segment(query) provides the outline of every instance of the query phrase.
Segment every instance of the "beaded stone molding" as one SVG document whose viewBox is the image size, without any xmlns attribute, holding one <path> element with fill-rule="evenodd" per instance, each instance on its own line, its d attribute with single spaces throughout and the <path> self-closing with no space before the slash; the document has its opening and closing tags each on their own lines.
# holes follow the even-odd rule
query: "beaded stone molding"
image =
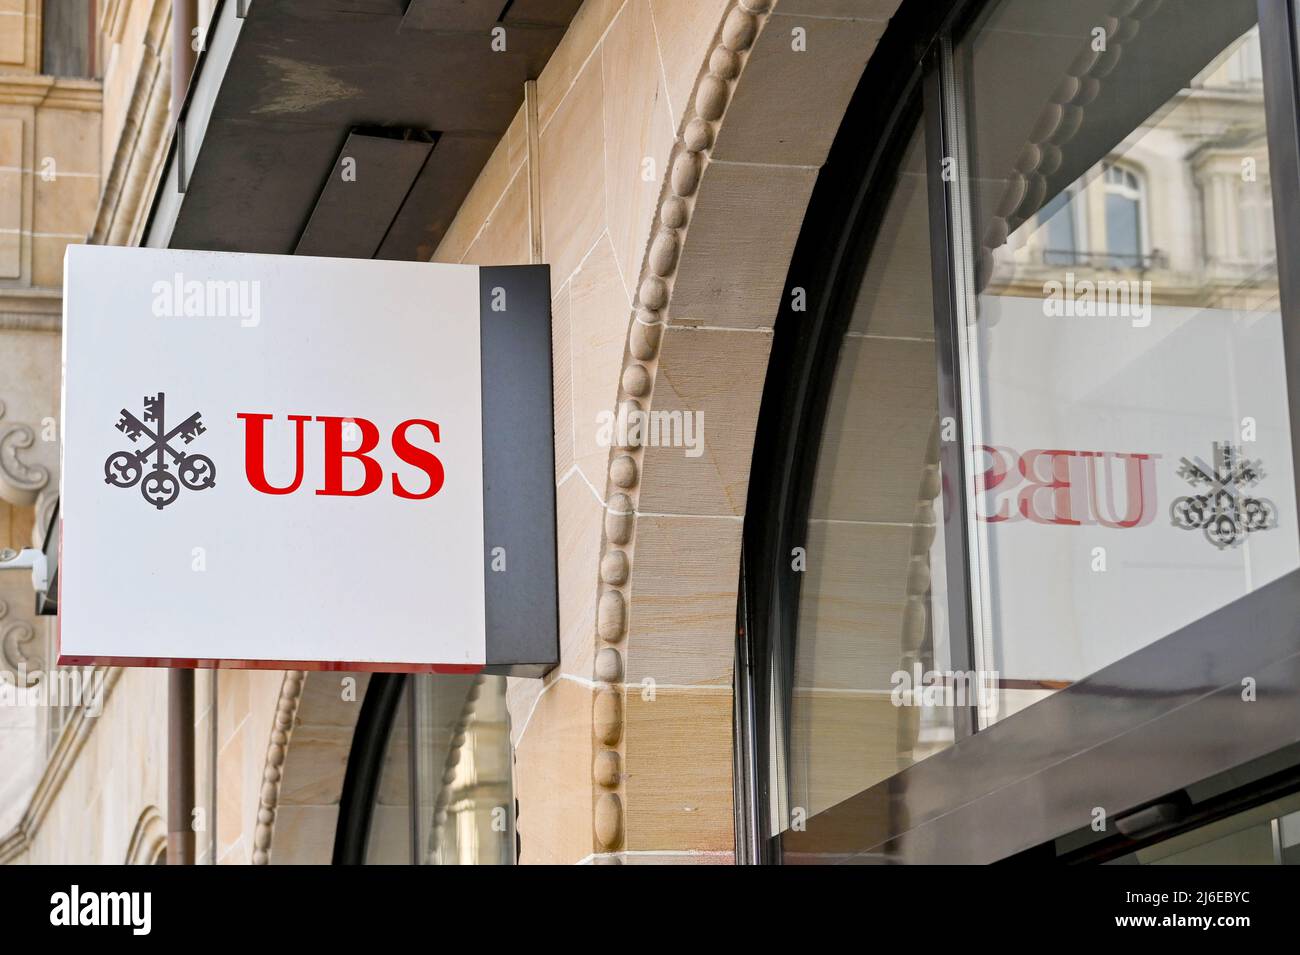
<svg viewBox="0 0 1300 955">
<path fill-rule="evenodd" d="M 257 865 L 269 865 L 273 831 L 280 794 L 284 764 L 302 693 L 306 674 L 302 671 L 286 671 L 283 678 L 267 750 L 253 840 L 252 864 Z"/>
<path fill-rule="evenodd" d="M 751 48 L 767 20 L 775 0 L 737 0 L 723 19 L 707 62 L 698 79 L 676 143 L 642 268 L 620 379 L 619 414 L 645 410 L 650 406 L 660 348 L 679 258 L 690 222 L 695 198 L 720 123 Z M 610 449 L 597 613 L 597 648 L 593 669 L 597 687 L 593 702 L 592 724 L 596 750 L 593 765 L 593 820 L 598 864 L 620 864 L 625 832 L 624 785 L 624 685 L 627 623 L 637 501 L 644 451 L 639 445 L 622 444 Z"/>
</svg>

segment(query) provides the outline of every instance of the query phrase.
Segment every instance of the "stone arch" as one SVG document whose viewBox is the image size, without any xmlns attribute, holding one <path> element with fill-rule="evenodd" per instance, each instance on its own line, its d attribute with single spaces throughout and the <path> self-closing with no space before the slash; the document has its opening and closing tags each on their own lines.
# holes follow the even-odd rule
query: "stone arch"
<svg viewBox="0 0 1300 955">
<path fill-rule="evenodd" d="M 597 861 L 728 861 L 732 851 L 732 681 L 740 546 L 750 461 L 774 325 L 791 258 L 812 189 L 857 83 L 899 0 L 737 0 L 722 19 L 680 124 L 640 272 L 616 398 L 620 412 L 654 412 L 686 442 L 688 420 L 703 437 L 701 447 L 614 446 L 609 454 L 597 600 L 593 714 L 593 821 Z"/>
<path fill-rule="evenodd" d="M 124 863 L 128 865 L 150 865 L 157 864 L 165 858 L 167 843 L 167 829 L 165 820 L 158 807 L 150 805 L 143 810 L 134 827 L 129 841 Z"/>
<path fill-rule="evenodd" d="M 370 677 L 364 673 L 286 671 L 282 681 L 268 742 L 253 838 L 253 864 L 329 864 L 332 859 L 339 807 L 353 734 Z"/>
</svg>

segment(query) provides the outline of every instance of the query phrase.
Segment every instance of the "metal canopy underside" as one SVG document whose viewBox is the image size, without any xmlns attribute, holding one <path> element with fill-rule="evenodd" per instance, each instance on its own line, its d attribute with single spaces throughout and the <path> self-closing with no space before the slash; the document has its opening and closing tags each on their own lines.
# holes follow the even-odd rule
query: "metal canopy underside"
<svg viewBox="0 0 1300 955">
<path fill-rule="evenodd" d="M 249 6 L 213 106 L 168 243 L 173 248 L 290 254 L 296 250 L 320 201 L 322 210 L 303 249 L 329 247 L 329 254 L 392 259 L 430 259 L 473 182 L 523 102 L 523 82 L 540 74 L 582 0 L 253 0 Z M 392 138 L 365 139 L 369 147 L 355 155 L 356 182 L 332 183 L 353 129 L 366 134 L 389 131 Z M 355 243 L 339 236 L 322 242 L 321 223 L 330 229 L 355 228 Z M 434 145 L 417 150 L 396 131 L 413 130 Z M 505 51 L 493 50 L 494 28 L 504 27 Z"/>
</svg>

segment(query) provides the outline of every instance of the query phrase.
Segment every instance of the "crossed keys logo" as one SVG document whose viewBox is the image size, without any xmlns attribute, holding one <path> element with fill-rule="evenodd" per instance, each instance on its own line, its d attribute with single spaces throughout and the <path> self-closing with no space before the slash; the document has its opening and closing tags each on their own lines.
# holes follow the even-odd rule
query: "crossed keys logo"
<svg viewBox="0 0 1300 955">
<path fill-rule="evenodd" d="M 138 451 L 122 450 L 109 455 L 104 464 L 105 482 L 118 487 L 128 488 L 140 484 L 143 498 L 160 510 L 177 499 L 181 485 L 196 492 L 215 485 L 215 465 L 209 457 L 201 454 L 188 454 L 173 447 L 171 442 L 178 437 L 186 446 L 206 431 L 198 411 L 169 431 L 165 427 L 165 394 L 160 392 L 155 396 L 143 398 L 143 420 L 122 408 L 116 427 L 135 444 L 146 438 L 148 443 Z M 169 471 L 169 462 L 176 466 L 177 475 Z M 149 470 L 145 470 L 152 456 L 153 463 Z"/>
<path fill-rule="evenodd" d="M 1204 492 L 1176 498 L 1171 505 L 1171 515 L 1174 525 L 1189 530 L 1202 529 L 1207 539 L 1221 550 L 1239 545 L 1248 533 L 1276 527 L 1277 515 L 1275 504 L 1266 499 L 1250 497 L 1244 491 L 1258 484 L 1265 477 L 1261 462 L 1242 457 L 1240 448 L 1226 442 L 1213 444 L 1213 466 L 1197 458 L 1182 458 L 1177 474 L 1196 488 L 1205 488 Z"/>
</svg>

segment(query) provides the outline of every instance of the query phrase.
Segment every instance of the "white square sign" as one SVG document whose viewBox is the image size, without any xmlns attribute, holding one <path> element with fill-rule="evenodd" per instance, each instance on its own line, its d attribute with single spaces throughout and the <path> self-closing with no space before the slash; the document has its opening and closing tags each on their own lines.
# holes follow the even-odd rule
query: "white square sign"
<svg viewBox="0 0 1300 955">
<path fill-rule="evenodd" d="M 486 655 L 483 445 L 479 270 L 473 266 L 84 246 L 72 246 L 65 266 L 60 594 L 60 663 L 418 670 L 484 666 Z"/>
</svg>

